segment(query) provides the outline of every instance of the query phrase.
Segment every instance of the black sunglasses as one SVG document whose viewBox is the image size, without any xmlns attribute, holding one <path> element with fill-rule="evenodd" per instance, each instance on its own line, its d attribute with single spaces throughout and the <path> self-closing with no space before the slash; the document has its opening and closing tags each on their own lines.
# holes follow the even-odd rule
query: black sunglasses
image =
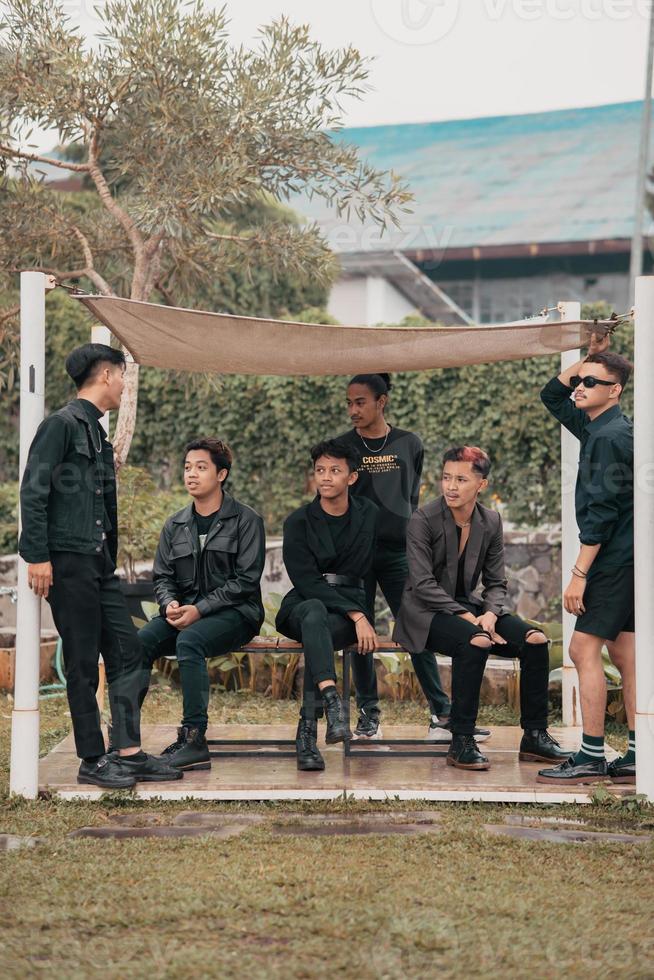
<svg viewBox="0 0 654 980">
<path fill-rule="evenodd" d="M 575 375 L 570 378 L 570 386 L 575 389 L 582 384 L 585 388 L 591 389 L 597 385 L 610 386 L 615 384 L 618 382 L 609 381 L 596 378 L 593 376 L 580 377 L 582 376 Z"/>
</svg>

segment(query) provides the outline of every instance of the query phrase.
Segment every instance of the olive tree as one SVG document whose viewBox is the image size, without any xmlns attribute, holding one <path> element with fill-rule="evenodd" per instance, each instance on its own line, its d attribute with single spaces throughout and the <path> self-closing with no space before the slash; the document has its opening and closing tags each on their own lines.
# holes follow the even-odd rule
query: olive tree
<svg viewBox="0 0 654 980">
<path fill-rule="evenodd" d="M 60 281 L 84 279 L 101 294 L 175 303 L 192 300 L 194 284 L 220 277 L 228 267 L 260 264 L 329 280 L 334 272 L 334 258 L 316 227 L 277 219 L 274 206 L 299 193 L 320 196 L 340 214 L 383 225 L 398 221 L 411 196 L 397 175 L 371 167 L 340 136 L 343 100 L 364 95 L 369 63 L 352 47 L 329 51 L 311 38 L 308 28 L 281 18 L 262 28 L 251 48 L 230 43 L 226 12 L 175 0 L 111 0 L 98 8 L 102 28 L 93 40 L 82 37 L 55 0 L 6 0 L 0 31 L 0 162 L 3 198 L 0 221 L 0 265 L 7 271 L 29 266 L 54 273 Z M 138 365 L 130 365 L 114 438 L 117 463 L 125 462 L 136 421 Z M 80 194 L 54 194 L 37 171 L 41 163 L 78 178 L 84 188 Z M 55 129 L 65 152 L 39 153 L 29 140 L 33 126 Z M 235 217 L 259 202 L 267 219 L 245 230 Z"/>
</svg>

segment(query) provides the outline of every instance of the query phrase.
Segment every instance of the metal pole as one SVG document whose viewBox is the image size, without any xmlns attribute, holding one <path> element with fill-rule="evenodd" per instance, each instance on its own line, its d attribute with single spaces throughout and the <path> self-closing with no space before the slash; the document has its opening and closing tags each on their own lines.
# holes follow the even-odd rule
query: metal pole
<svg viewBox="0 0 654 980">
<path fill-rule="evenodd" d="M 10 793 L 36 799 L 38 793 L 39 723 L 40 600 L 29 588 L 27 578 L 27 564 L 18 556 L 18 594 L 15 663 L 15 681 L 10 764 Z M 42 272 L 21 272 L 20 283 L 20 432 L 19 477 L 21 481 L 26 466 L 28 451 L 37 429 L 44 416 L 45 338 L 45 291 L 50 282 Z"/>
<path fill-rule="evenodd" d="M 628 303 L 633 301 L 636 278 L 642 274 L 643 256 L 643 214 L 645 207 L 645 191 L 650 139 L 651 117 L 651 101 L 654 59 L 654 3 L 650 3 L 650 17 L 645 88 L 641 121 L 639 147 L 636 176 L 636 192 L 634 222 L 631 249 L 629 280 Z"/>
<path fill-rule="evenodd" d="M 654 592 L 654 414 L 652 410 L 651 379 L 654 368 L 654 276 L 636 278 L 635 308 L 634 405 L 634 489 L 635 521 L 634 525 L 635 549 L 636 713 L 635 725 L 637 766 L 636 791 L 654 803 L 654 658 L 652 654 L 651 627 L 651 603 Z"/>
<path fill-rule="evenodd" d="M 561 543 L 562 593 L 566 588 L 571 574 L 570 570 L 578 555 L 578 531 L 576 520 L 574 494 L 579 454 L 579 441 L 562 426 L 561 431 Z M 569 650 L 576 617 L 562 609 L 562 635 L 563 651 L 562 674 L 562 714 L 564 726 L 576 726 L 581 724 L 578 675 L 570 657 Z M 562 321 L 574 321 L 581 319 L 581 304 L 577 302 L 558 303 Z M 580 349 L 561 353 L 561 372 L 580 360 Z"/>
</svg>

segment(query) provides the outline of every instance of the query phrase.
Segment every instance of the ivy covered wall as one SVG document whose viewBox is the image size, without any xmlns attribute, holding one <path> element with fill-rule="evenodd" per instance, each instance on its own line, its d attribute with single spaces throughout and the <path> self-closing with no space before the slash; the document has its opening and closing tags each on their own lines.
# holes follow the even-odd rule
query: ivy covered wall
<svg viewBox="0 0 654 980">
<path fill-rule="evenodd" d="M 185 441 L 201 433 L 220 435 L 232 445 L 236 458 L 230 481 L 232 492 L 264 515 L 269 534 L 279 533 L 284 516 L 307 497 L 308 450 L 315 441 L 349 427 L 345 407 L 345 377 L 290 378 L 225 376 L 219 377 L 191 376 L 145 368 L 141 371 L 137 431 L 129 459 L 130 465 L 147 467 L 159 486 L 175 489 L 181 484 L 181 458 Z M 388 421 L 416 431 L 426 444 L 423 499 L 436 492 L 441 453 L 450 445 L 465 442 L 480 445 L 489 452 L 494 463 L 489 492 L 506 504 L 509 519 L 531 526 L 559 519 L 559 427 L 546 413 L 538 397 L 541 386 L 558 371 L 559 356 L 395 376 Z M 48 298 L 47 333 L 47 405 L 51 410 L 75 395 L 62 366 L 66 351 L 88 339 L 90 320 L 81 307 L 58 290 Z M 0 417 L 0 482 L 11 483 L 16 479 L 18 448 L 18 388 L 16 383 L 1 396 L 10 409 Z M 295 287 L 266 304 L 272 313 L 297 315 L 302 308 L 325 300 L 317 292 Z M 230 307 L 247 314 L 260 301 L 255 292 L 244 298 L 245 282 L 241 292 L 234 286 Z M 621 326 L 612 348 L 630 357 L 633 350 L 631 327 Z M 624 399 L 624 411 L 631 414 L 631 388 Z M 209 308 L 222 308 L 218 297 Z M 605 309 L 584 312 L 604 315 Z M 0 503 L 12 494 L 0 494 Z"/>
</svg>

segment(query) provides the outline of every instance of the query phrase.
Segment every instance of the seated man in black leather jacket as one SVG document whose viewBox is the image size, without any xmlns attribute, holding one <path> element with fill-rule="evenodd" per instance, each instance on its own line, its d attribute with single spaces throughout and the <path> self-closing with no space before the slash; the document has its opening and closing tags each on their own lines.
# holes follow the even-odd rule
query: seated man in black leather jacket
<svg viewBox="0 0 654 980">
<path fill-rule="evenodd" d="M 170 517 L 163 527 L 153 567 L 153 583 L 160 614 L 140 630 L 139 635 L 149 669 L 159 657 L 170 655 L 177 657 L 183 694 L 183 717 L 176 741 L 163 750 L 162 756 L 171 766 L 185 770 L 210 768 L 210 757 L 206 739 L 208 718 L 209 682 L 206 659 L 236 650 L 256 635 L 264 619 L 260 582 L 265 560 L 265 533 L 262 519 L 254 510 L 231 497 L 223 488 L 232 463 L 231 449 L 220 440 L 207 437 L 191 441 L 185 449 L 184 483 L 193 500 L 187 507 Z"/>
<path fill-rule="evenodd" d="M 345 720 L 343 706 L 335 685 L 334 650 L 356 642 L 359 654 L 372 654 L 378 644 L 366 595 L 364 579 L 372 564 L 377 532 L 378 508 L 369 498 L 350 496 L 349 488 L 357 478 L 358 457 L 352 447 L 337 440 L 328 440 L 313 447 L 311 451 L 318 496 L 292 513 L 284 524 L 283 547 L 284 564 L 294 587 L 284 598 L 276 620 L 278 631 L 303 643 L 305 664 L 303 701 L 296 739 L 298 770 L 319 771 L 326 767 L 317 746 L 317 718 L 322 716 L 324 706 L 327 717 L 326 742 L 336 744 L 352 737 Z"/>
</svg>

